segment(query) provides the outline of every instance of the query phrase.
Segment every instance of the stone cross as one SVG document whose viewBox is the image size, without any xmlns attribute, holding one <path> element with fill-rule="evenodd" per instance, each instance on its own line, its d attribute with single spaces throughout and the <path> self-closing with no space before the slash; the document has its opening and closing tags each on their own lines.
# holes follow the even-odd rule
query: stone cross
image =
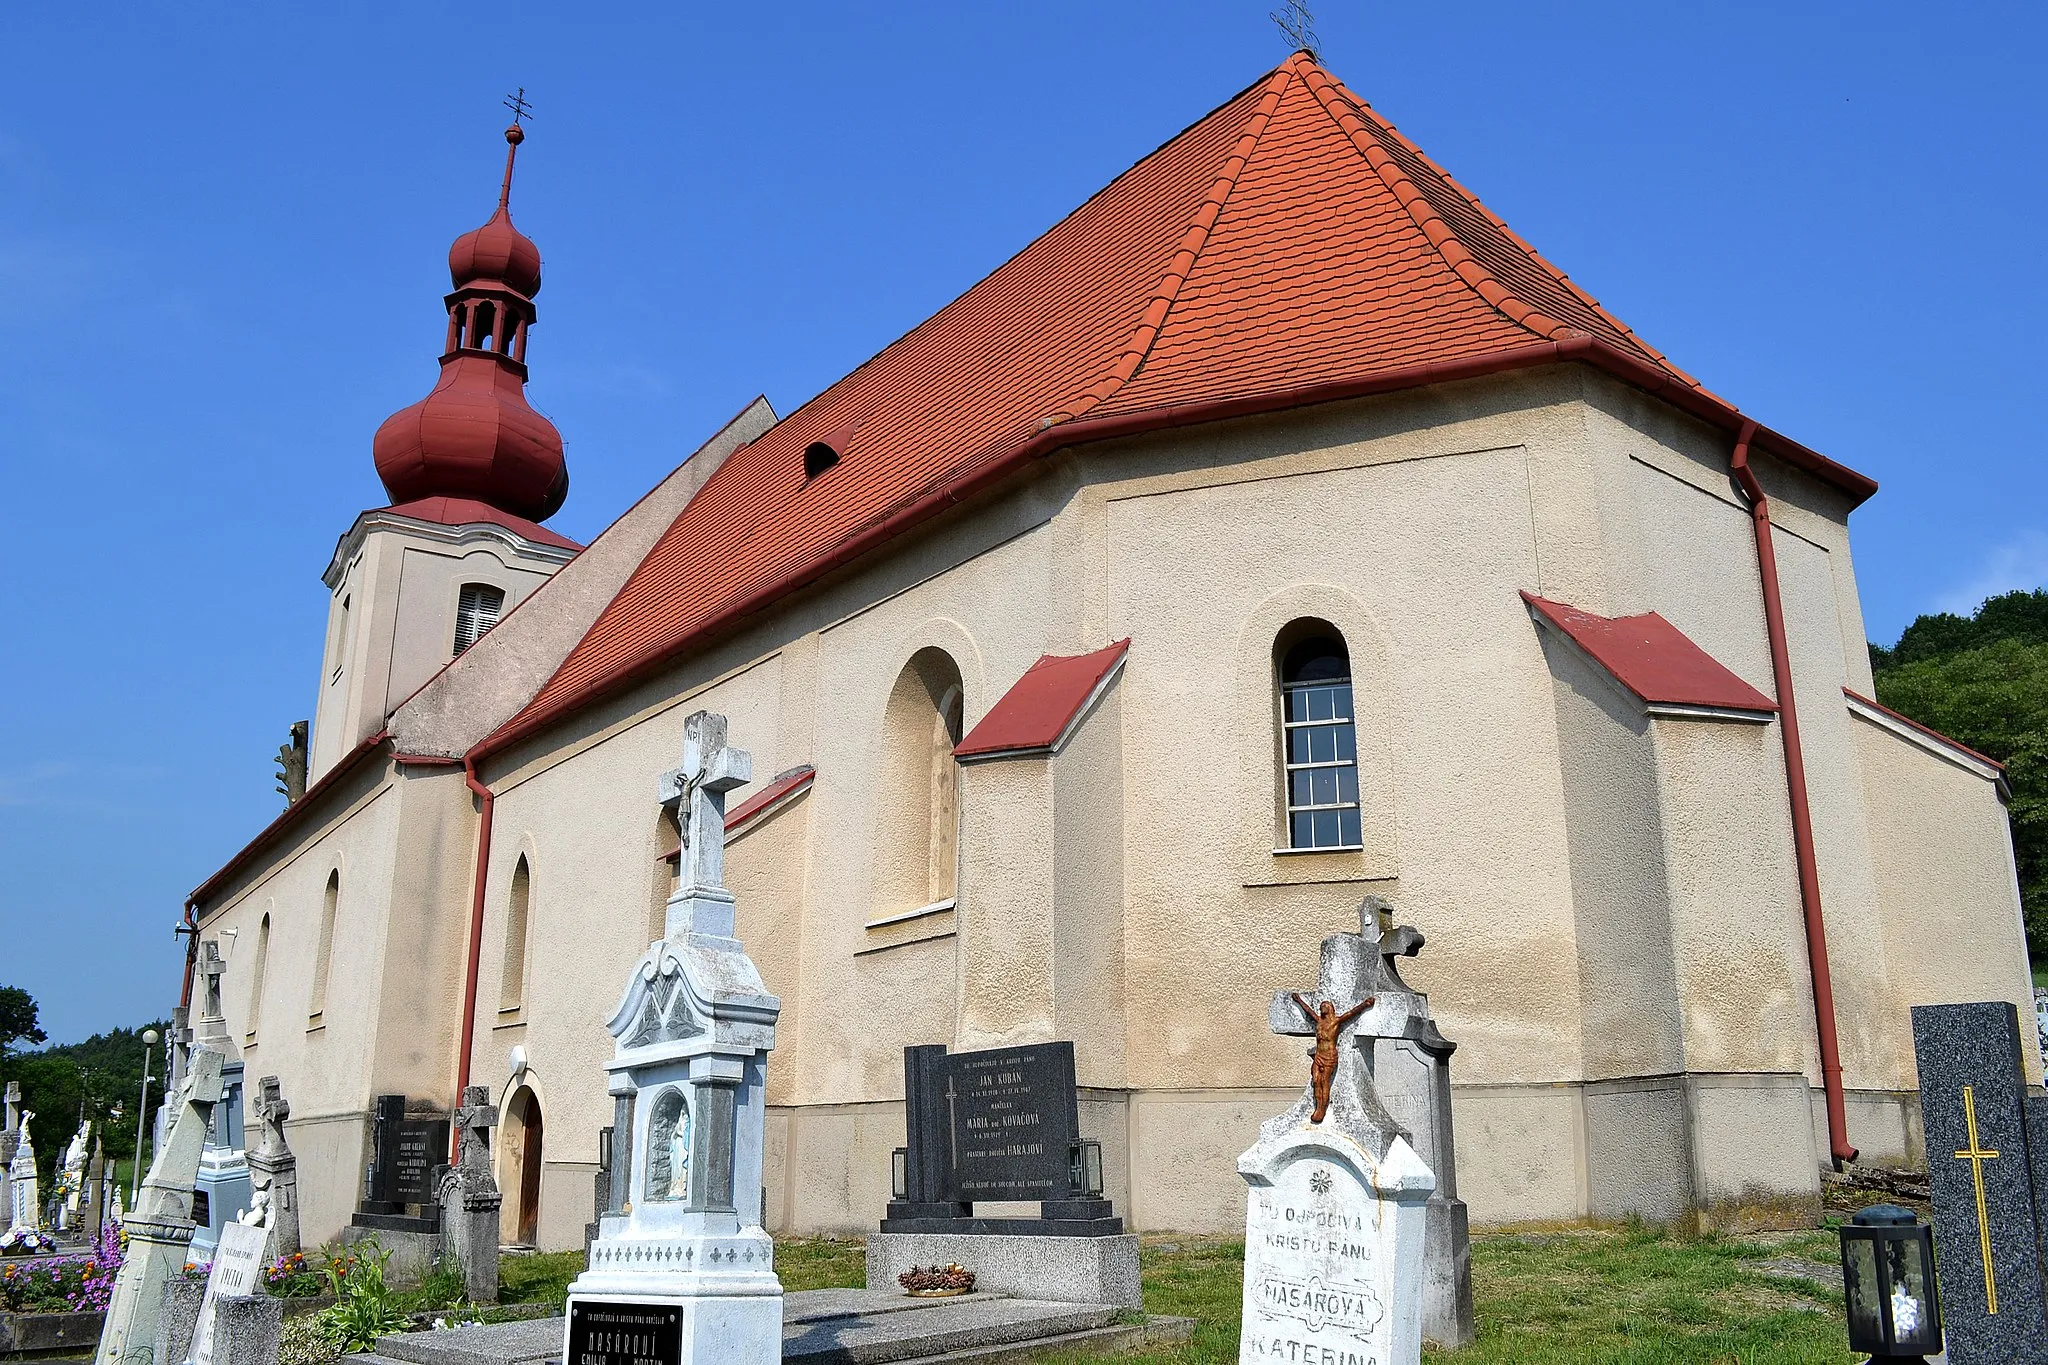
<svg viewBox="0 0 2048 1365">
<path fill-rule="evenodd" d="M 461 1170 L 489 1172 L 490 1167 L 490 1145 L 489 1130 L 497 1125 L 500 1116 L 496 1107 L 489 1103 L 490 1089 L 484 1086 L 470 1086 L 463 1091 L 463 1103 L 457 1108 L 455 1116 L 458 1130 L 458 1156 L 456 1164 Z"/>
<path fill-rule="evenodd" d="M 681 837 L 681 878 L 683 891 L 723 889 L 724 808 L 728 792 L 752 780 L 752 755 L 726 745 L 727 724 L 725 716 L 699 711 L 686 718 L 684 751 L 681 765 L 661 776 L 661 803 L 676 803 Z"/>
<path fill-rule="evenodd" d="M 291 1114 L 290 1103 L 282 1097 L 280 1079 L 274 1075 L 260 1079 L 258 1100 L 255 1106 L 261 1132 L 261 1140 L 259 1150 L 267 1154 L 277 1154 L 288 1150 L 283 1134 L 283 1123 Z"/>
<path fill-rule="evenodd" d="M 6 1083 L 4 1095 L 5 1111 L 5 1126 L 3 1131 L 16 1134 L 20 1129 L 19 1110 L 22 1094 L 19 1082 L 11 1080 Z"/>
<path fill-rule="evenodd" d="M 153 1346 L 165 1283 L 183 1270 L 194 1229 L 192 1218 L 193 1192 L 213 1110 L 223 1094 L 221 1054 L 199 1046 L 189 1054 L 185 1087 L 164 1142 L 159 1146 L 141 1190 L 136 1209 L 122 1220 L 129 1235 L 129 1250 L 117 1277 L 95 1361 L 97 1365 L 123 1365 L 131 1359 L 146 1358 Z"/>
<path fill-rule="evenodd" d="M 207 940 L 202 943 L 198 972 L 204 982 L 202 1018 L 207 1019 L 224 1017 L 221 1000 L 221 981 L 226 969 L 216 940 Z"/>
</svg>

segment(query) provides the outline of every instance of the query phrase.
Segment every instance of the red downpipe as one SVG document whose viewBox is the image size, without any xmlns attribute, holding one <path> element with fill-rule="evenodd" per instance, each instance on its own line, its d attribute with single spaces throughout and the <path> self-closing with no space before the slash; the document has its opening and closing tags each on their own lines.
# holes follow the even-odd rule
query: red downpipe
<svg viewBox="0 0 2048 1365">
<path fill-rule="evenodd" d="M 479 971 L 485 908 L 486 881 L 491 845 L 494 810 L 494 794 L 476 775 L 475 759 L 463 759 L 465 784 L 480 800 L 480 813 L 469 937 L 460 1050 L 458 1056 L 455 1099 L 458 1104 L 470 1080 Z M 451 1133 L 451 1151 L 456 1138 Z"/>
<path fill-rule="evenodd" d="M 1731 459 L 1731 474 L 1750 504 L 1780 722 L 1824 1088 L 1831 1154 L 1838 1165 L 1854 1161 L 1859 1152 L 1848 1140 L 1844 1094 L 1831 975 L 1827 950 L 1807 786 L 1768 501 L 1749 463 L 1750 446 L 1758 424 L 1745 420 Z"/>
</svg>

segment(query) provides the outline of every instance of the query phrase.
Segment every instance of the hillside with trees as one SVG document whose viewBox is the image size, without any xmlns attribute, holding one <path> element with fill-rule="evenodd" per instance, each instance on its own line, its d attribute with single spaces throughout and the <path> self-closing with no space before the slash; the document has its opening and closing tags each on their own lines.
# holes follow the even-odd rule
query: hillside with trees
<svg viewBox="0 0 2048 1365">
<path fill-rule="evenodd" d="M 133 1158 L 136 1149 L 137 1113 L 145 1050 L 141 1035 L 145 1028 L 156 1028 L 160 1039 L 167 1035 L 169 1024 L 161 1022 L 96 1034 L 82 1042 L 23 1052 L 17 1044 L 46 1042 L 33 997 L 18 987 L 0 987 L 0 1081 L 20 1081 L 24 1108 L 35 1112 L 31 1131 L 42 1179 L 49 1180 L 83 1117 L 92 1119 L 110 1160 Z M 160 1041 L 155 1050 L 149 1106 L 152 1114 L 162 1100 L 163 1049 Z"/>
<path fill-rule="evenodd" d="M 1985 600 L 1971 617 L 1942 613 L 1918 616 L 1892 648 L 1869 646 L 1879 702 L 2005 764 L 2012 795 L 2009 810 L 2030 953 L 2034 962 L 2048 967 L 2048 590 L 2015 591 Z"/>
</svg>

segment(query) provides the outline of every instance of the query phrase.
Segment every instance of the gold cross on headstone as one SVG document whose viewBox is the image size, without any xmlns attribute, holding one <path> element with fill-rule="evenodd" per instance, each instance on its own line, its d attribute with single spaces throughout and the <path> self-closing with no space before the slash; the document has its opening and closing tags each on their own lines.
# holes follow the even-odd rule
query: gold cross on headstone
<svg viewBox="0 0 2048 1365">
<path fill-rule="evenodd" d="M 2000 1158 L 2000 1152 L 1995 1149 L 1983 1149 L 1979 1140 L 1973 1086 L 1965 1085 L 1962 1090 L 1969 1149 L 1954 1152 L 1954 1159 L 1971 1161 L 1987 1304 L 1986 1313 L 1994 1316 L 1998 1311 L 1996 1285 L 1992 1262 L 1992 1251 L 1988 1225 L 1982 1162 Z"/>
</svg>

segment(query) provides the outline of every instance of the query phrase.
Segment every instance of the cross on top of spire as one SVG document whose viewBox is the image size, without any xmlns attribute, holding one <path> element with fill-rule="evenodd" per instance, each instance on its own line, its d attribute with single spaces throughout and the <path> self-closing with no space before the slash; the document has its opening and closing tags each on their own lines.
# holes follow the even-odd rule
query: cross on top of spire
<svg viewBox="0 0 2048 1365">
<path fill-rule="evenodd" d="M 1269 14 L 1269 18 L 1276 24 L 1297 50 L 1306 52 L 1320 61 L 1320 42 L 1314 28 L 1314 18 L 1304 0 L 1285 0 L 1282 8 Z"/>
<path fill-rule="evenodd" d="M 514 125 L 518 125 L 527 117 L 531 117 L 531 104 L 524 99 L 524 87 L 519 87 L 516 93 L 503 101 L 504 105 L 513 111 Z"/>
</svg>

